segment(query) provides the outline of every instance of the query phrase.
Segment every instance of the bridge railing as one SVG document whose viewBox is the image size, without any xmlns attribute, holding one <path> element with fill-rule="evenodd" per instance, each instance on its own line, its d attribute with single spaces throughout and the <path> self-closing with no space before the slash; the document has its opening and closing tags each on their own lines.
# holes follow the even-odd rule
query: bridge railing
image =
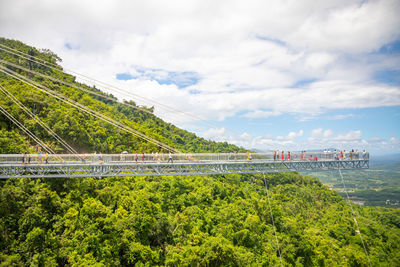
<svg viewBox="0 0 400 267">
<path fill-rule="evenodd" d="M 280 152 L 275 154 L 272 152 L 268 153 L 196 153 L 172 154 L 172 159 L 170 159 L 169 154 L 157 154 L 159 153 L 145 154 L 141 153 L 135 154 L 48 154 L 0 154 L 0 164 L 99 164 L 108 163 L 112 164 L 137 163 L 158 163 L 179 162 L 252 162 L 295 161 L 325 161 L 348 160 L 369 160 L 369 152 L 307 152 L 301 153 L 299 152 L 285 153 Z"/>
</svg>

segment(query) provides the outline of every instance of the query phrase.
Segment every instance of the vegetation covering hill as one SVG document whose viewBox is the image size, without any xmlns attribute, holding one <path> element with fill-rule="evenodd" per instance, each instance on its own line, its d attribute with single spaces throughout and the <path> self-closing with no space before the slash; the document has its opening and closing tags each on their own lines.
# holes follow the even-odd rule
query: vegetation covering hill
<svg viewBox="0 0 400 267">
<path fill-rule="evenodd" d="M 158 265 L 179 266 L 277 266 L 282 259 L 282 266 L 368 266 L 368 259 L 364 251 L 350 207 L 338 194 L 321 184 L 317 179 L 295 173 L 280 174 L 260 175 L 137 177 L 42 179 L 11 179 L 0 182 L 0 266 L 154 266 Z M 159 149 L 94 119 L 1 74 L 0 82 L 29 108 L 36 108 L 35 112 L 59 134 L 81 151 L 120 152 L 124 150 L 150 152 Z M 232 151 L 239 148 L 228 144 L 206 141 L 148 114 L 48 81 L 42 80 L 49 87 L 142 131 L 147 134 L 183 151 Z M 373 266 L 400 266 L 400 209 L 353 206 L 364 242 Z M 35 146 L 5 118 L 0 116 L 0 153 L 20 153 L 28 150 L 34 152 Z M 51 146 L 57 147 L 50 137 L 6 99 L 0 96 L 0 105 L 4 107 Z M 33 51 L 39 57 L 54 62 L 58 58 L 48 50 L 44 53 L 16 41 L 0 39 L 1 43 L 25 52 Z M 33 66 L 35 70 L 73 82 L 75 77 L 58 74 L 50 69 Z M 28 62 L 1 52 L 0 58 L 29 66 Z"/>
<path fill-rule="evenodd" d="M 180 266 L 277 266 L 280 260 L 276 245 L 279 244 L 283 265 L 302 266 L 368 266 L 368 260 L 364 251 L 349 207 L 337 193 L 328 189 L 315 179 L 297 174 L 276 174 L 267 176 L 270 195 L 270 202 L 275 223 L 274 228 L 263 181 L 259 177 L 250 175 L 166 177 L 136 177 L 97 179 L 92 178 L 74 179 L 22 179 L 2 181 L 0 192 L 0 242 L 1 252 L 0 259 L 3 265 L 64 266 L 132 266 L 136 264 Z M 358 216 L 357 220 L 373 266 L 400 266 L 400 210 L 368 207 L 354 207 Z M 277 232 L 278 244 L 274 234 L 275 228 Z"/>
<path fill-rule="evenodd" d="M 88 114 L 80 112 L 75 108 L 21 82 L 0 73 L 1 84 L 42 120 L 79 152 L 121 153 L 122 151 L 137 152 L 155 152 L 161 150 L 157 146 L 142 140 Z M 215 142 L 206 140 L 164 121 L 153 115 L 131 107 L 81 91 L 41 77 L 33 75 L 32 79 L 43 84 L 47 87 L 63 94 L 69 98 L 141 132 L 146 135 L 173 147 L 183 152 L 222 152 L 245 151 L 225 142 Z M 34 152 L 33 143 L 18 132 L 14 124 L 0 114 L 0 153 L 19 153 L 27 150 Z M 52 69 L 0 50 L 0 58 L 4 60 L 67 82 L 73 83 L 86 89 L 115 99 L 112 95 L 108 95 L 97 89 L 80 83 L 75 82 L 75 76 L 64 74 Z M 0 105 L 4 107 L 15 117 L 40 138 L 46 140 L 50 147 L 59 151 L 64 151 L 45 131 L 17 107 L 12 101 L 1 94 Z M 50 50 L 39 50 L 17 41 L 0 38 L 0 43 L 9 47 L 32 55 L 37 58 L 48 61 L 55 64 L 61 59 Z M 6 66 L 10 69 L 26 75 L 26 73 L 15 68 Z M 136 106 L 133 101 L 128 101 L 131 105 Z"/>
</svg>

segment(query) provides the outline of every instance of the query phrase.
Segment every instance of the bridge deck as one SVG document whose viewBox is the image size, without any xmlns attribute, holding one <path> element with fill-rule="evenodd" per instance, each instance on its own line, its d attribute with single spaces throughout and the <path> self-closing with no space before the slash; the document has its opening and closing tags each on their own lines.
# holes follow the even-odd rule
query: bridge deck
<svg viewBox="0 0 400 267">
<path fill-rule="evenodd" d="M 39 178 L 84 177 L 131 176 L 154 176 L 177 175 L 201 175 L 224 174 L 268 173 L 285 172 L 308 171 L 319 171 L 343 169 L 364 169 L 369 168 L 369 161 L 366 156 L 360 159 L 359 155 L 340 159 L 329 154 L 321 154 L 318 160 L 294 156 L 290 159 L 276 160 L 271 159 L 271 154 L 252 154 L 250 158 L 248 154 L 229 154 L 190 154 L 173 155 L 173 162 L 167 162 L 168 155 L 159 156 L 146 154 L 142 161 L 141 156 L 120 154 L 116 155 L 78 155 L 53 155 L 47 158 L 47 163 L 44 155 L 0 155 L 0 179 L 15 178 Z"/>
</svg>

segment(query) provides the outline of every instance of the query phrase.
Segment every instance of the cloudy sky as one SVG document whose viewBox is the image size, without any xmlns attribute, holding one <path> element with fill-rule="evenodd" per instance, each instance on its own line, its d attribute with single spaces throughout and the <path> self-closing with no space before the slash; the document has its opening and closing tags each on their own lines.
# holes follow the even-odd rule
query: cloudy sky
<svg viewBox="0 0 400 267">
<path fill-rule="evenodd" d="M 158 104 L 154 107 L 156 114 L 168 121 L 210 139 L 221 141 L 225 140 L 248 148 L 296 150 L 330 147 L 367 149 L 376 153 L 400 152 L 400 0 L 357 1 L 347 0 L 317 1 L 298 0 L 256 1 L 211 1 L 205 0 L 161 1 L 39 0 L 0 0 L 0 36 L 16 39 L 39 48 L 49 48 L 61 57 L 63 67 L 114 85 L 132 93 L 194 115 L 183 115 Z M 122 99 L 132 99 L 142 105 L 154 105 L 137 97 L 103 88 Z"/>
</svg>

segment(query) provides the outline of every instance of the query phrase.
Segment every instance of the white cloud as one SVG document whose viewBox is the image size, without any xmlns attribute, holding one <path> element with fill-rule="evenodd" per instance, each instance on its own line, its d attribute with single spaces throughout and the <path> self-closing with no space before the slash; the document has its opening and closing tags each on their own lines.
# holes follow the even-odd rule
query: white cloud
<svg viewBox="0 0 400 267">
<path fill-rule="evenodd" d="M 379 143 L 383 141 L 384 140 L 380 138 L 375 136 L 375 137 L 370 138 L 369 137 L 368 142 L 373 143 Z"/>
<path fill-rule="evenodd" d="M 329 119 L 334 120 L 340 120 L 348 118 L 352 118 L 356 116 L 353 114 L 338 114 L 340 115 L 335 115 L 329 118 Z"/>
<path fill-rule="evenodd" d="M 392 137 L 391 137 L 389 141 L 390 141 L 391 144 L 396 145 L 400 145 L 400 140 L 396 139 L 398 138 Z"/>
<path fill-rule="evenodd" d="M 366 52 L 378 49 L 384 44 L 391 41 L 394 36 L 399 36 L 399 21 L 398 14 L 400 5 L 398 1 L 394 0 L 386 1 L 349 1 L 345 4 L 338 2 L 337 6 L 324 10 L 316 9 L 312 10 L 310 15 L 299 25 L 299 30 L 293 32 L 289 35 L 288 39 L 296 46 L 309 49 L 324 50 L 342 50 L 348 52 Z"/>
<path fill-rule="evenodd" d="M 292 149 L 299 148 L 295 141 L 303 136 L 304 132 L 302 129 L 297 132 L 293 131 L 288 133 L 286 136 L 275 136 L 270 134 L 263 136 L 253 136 L 247 133 L 230 135 L 226 132 L 219 131 L 220 135 L 219 134 L 219 139 L 229 140 L 229 142 L 243 147 L 249 148 L 253 148 L 262 149 L 266 151 L 269 150 L 282 149 L 286 149 L 290 148 Z"/>
<path fill-rule="evenodd" d="M 223 127 L 219 128 L 213 128 L 206 130 L 208 131 L 203 132 L 202 136 L 207 139 L 210 139 L 218 141 L 224 141 L 226 131 L 227 130 Z"/>
<path fill-rule="evenodd" d="M 305 67 L 311 70 L 318 70 L 323 69 L 327 66 L 331 64 L 335 59 L 336 58 L 332 55 L 324 52 L 319 52 L 321 53 L 313 53 L 308 56 L 305 61 Z"/>
<path fill-rule="evenodd" d="M 290 132 L 287 137 L 287 139 L 292 140 L 293 140 L 299 137 L 303 136 L 304 131 L 302 130 L 300 130 L 300 131 L 296 133 L 297 132 Z"/>
<path fill-rule="evenodd" d="M 352 130 L 344 134 L 340 134 L 334 138 L 335 141 L 342 142 L 353 142 L 360 141 L 361 139 L 362 134 L 360 130 Z"/>
<path fill-rule="evenodd" d="M 245 132 L 246 133 L 241 134 L 240 137 L 242 139 L 247 139 L 247 140 L 251 139 L 251 135 L 249 135 L 249 134 Z"/>
<path fill-rule="evenodd" d="M 333 131 L 329 129 L 327 130 L 325 130 L 323 134 L 323 137 L 328 138 L 332 136 L 333 135 Z"/>
<path fill-rule="evenodd" d="M 80 1 L 35 1 L 35 4 L 18 1 L 2 1 L 2 5 L 8 8 L 0 8 L 0 29 L 5 35 L 44 47 L 49 47 L 62 56 L 67 67 L 122 87 L 141 95 L 209 119 L 221 120 L 247 110 L 244 118 L 263 118 L 287 113 L 302 114 L 303 121 L 312 116 L 328 110 L 352 107 L 361 108 L 398 105 L 400 101 L 400 91 L 398 87 L 371 82 L 371 73 L 384 66 L 371 63 L 349 61 L 344 55 L 379 49 L 382 45 L 400 37 L 399 5 L 397 1 L 341 1 L 318 3 L 311 1 L 282 2 L 278 1 L 253 1 L 246 3 L 240 1 L 211 3 L 200 1 L 167 1 L 147 1 L 143 3 L 136 2 Z M 166 79 L 168 72 L 195 72 L 199 78 L 197 84 L 182 89 L 147 81 L 148 76 L 124 82 L 115 80 L 116 73 L 130 73 L 138 76 L 137 67 L 153 70 L 152 78 Z M 37 15 L 29 19 L 30 27 L 26 26 L 25 10 Z M 377 60 L 391 66 L 398 66 L 399 61 Z M 66 42 L 79 49 L 70 50 L 65 47 Z M 301 84 L 301 80 L 311 80 L 310 84 Z M 300 82 L 299 88 L 290 87 Z M 193 96 L 192 91 L 199 92 Z"/>
<path fill-rule="evenodd" d="M 343 149 L 347 150 L 352 149 L 364 149 L 378 151 L 383 150 L 381 151 L 388 150 L 387 143 L 384 139 L 377 137 L 372 137 L 367 140 L 363 138 L 362 130 L 351 130 L 347 132 L 335 134 L 331 129 L 325 130 L 321 128 L 317 128 L 319 129 L 314 129 L 304 145 L 308 147 L 316 149 L 321 148 L 326 148 L 330 147 L 339 149 Z"/>
<path fill-rule="evenodd" d="M 400 88 L 396 85 L 384 84 L 373 79 L 377 71 L 399 68 L 400 55 L 375 54 L 383 45 L 400 39 L 400 2 L 395 0 L 284 1 L 195 1 L 89 1 L 44 1 L 3 0 L 0 4 L 0 32 L 6 37 L 18 39 L 42 48 L 50 48 L 62 57 L 64 66 L 125 89 L 136 94 L 213 121 L 241 114 L 243 118 L 256 119 L 288 114 L 295 115 L 301 121 L 306 121 L 325 112 L 340 109 L 396 106 L 400 105 Z M 287 136 L 273 137 L 259 137 L 233 138 L 248 145 L 278 145 L 289 144 L 303 136 L 303 132 L 291 132 Z M 361 132 L 349 131 L 335 136 L 332 130 L 315 129 L 311 134 L 312 138 L 335 142 L 363 142 Z M 155 80 L 167 79 L 172 72 L 192 72 L 199 78 L 196 83 L 185 88 L 172 84 L 161 84 Z M 200 119 L 192 117 L 185 117 L 174 111 L 162 109 L 156 106 L 155 113 L 170 122 L 183 125 Z M 213 129 L 203 135 L 216 140 L 232 140 L 219 128 Z M 151 106 L 155 104 L 118 92 L 112 93 L 121 98 L 131 98 L 139 104 Z M 125 81 L 116 80 L 116 73 L 129 73 L 138 78 Z M 330 117 L 335 120 L 354 117 L 353 113 Z M 139 68 L 147 70 L 145 74 L 140 73 Z M 66 48 L 67 42 L 73 49 Z"/>
<path fill-rule="evenodd" d="M 321 128 L 316 128 L 318 129 L 313 129 L 311 132 L 311 137 L 314 138 L 328 138 L 332 136 L 333 135 L 333 131 L 330 129 L 324 130 Z"/>
<path fill-rule="evenodd" d="M 320 137 L 322 135 L 323 131 L 323 129 L 321 128 L 316 129 L 312 130 L 311 135 L 313 137 Z"/>
<path fill-rule="evenodd" d="M 267 111 L 259 110 L 255 110 L 244 114 L 242 117 L 249 118 L 267 118 L 273 116 L 281 115 L 282 113 L 274 111 Z"/>
</svg>

